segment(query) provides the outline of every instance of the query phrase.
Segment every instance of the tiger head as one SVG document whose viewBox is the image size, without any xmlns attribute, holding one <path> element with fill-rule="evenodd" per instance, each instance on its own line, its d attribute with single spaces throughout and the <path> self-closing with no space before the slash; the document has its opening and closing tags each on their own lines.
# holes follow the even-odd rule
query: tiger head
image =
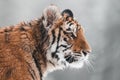
<svg viewBox="0 0 120 80">
<path fill-rule="evenodd" d="M 57 66 L 61 68 L 67 67 L 69 66 L 75 68 L 81 68 L 86 60 L 88 60 L 91 50 L 91 49 L 86 39 L 84 34 L 84 30 L 82 26 L 75 20 L 74 19 L 70 20 L 66 20 L 65 18 L 61 16 L 59 11 L 57 7 L 53 5 L 51 6 L 46 9 L 45 8 L 44 17 L 44 22 L 43 22 L 46 27 L 47 28 L 50 39 L 49 42 L 49 47 L 47 51 L 47 60 L 55 67 Z M 47 15 L 49 14 L 49 16 L 45 16 Z M 45 23 L 46 22 L 48 23 Z"/>
</svg>

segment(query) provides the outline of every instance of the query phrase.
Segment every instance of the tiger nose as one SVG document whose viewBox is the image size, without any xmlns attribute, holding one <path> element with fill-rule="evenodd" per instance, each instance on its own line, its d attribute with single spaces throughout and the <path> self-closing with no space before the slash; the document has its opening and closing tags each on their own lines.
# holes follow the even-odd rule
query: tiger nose
<svg viewBox="0 0 120 80">
<path fill-rule="evenodd" d="M 85 56 L 90 53 L 91 53 L 91 50 L 82 50 L 83 55 Z"/>
</svg>

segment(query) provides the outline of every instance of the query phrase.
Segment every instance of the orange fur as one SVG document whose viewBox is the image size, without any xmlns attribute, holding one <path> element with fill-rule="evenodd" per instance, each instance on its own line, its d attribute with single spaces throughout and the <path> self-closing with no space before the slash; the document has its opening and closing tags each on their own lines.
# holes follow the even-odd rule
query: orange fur
<svg viewBox="0 0 120 80">
<path fill-rule="evenodd" d="M 32 21 L 29 23 L 25 23 L 23 22 L 19 24 L 14 26 L 6 27 L 0 29 L 0 80 L 42 80 L 42 76 L 45 72 L 49 66 L 51 66 L 52 63 L 46 59 L 46 52 L 48 48 L 50 43 L 49 40 L 52 33 L 50 32 L 53 30 L 55 30 L 55 35 L 57 36 L 58 33 L 60 28 L 58 27 L 62 27 L 64 30 L 65 23 L 64 19 L 61 18 L 57 20 L 55 20 L 53 24 L 51 29 L 48 31 L 45 29 L 42 20 L 43 22 L 43 17 L 40 19 Z M 65 37 L 69 39 L 68 43 L 73 45 L 70 49 L 74 52 L 79 52 L 82 50 L 90 51 L 91 49 L 84 35 L 83 28 L 77 23 L 78 22 L 73 20 L 72 22 L 78 27 L 77 36 L 75 39 L 71 39 L 62 32 L 60 36 Z"/>
</svg>

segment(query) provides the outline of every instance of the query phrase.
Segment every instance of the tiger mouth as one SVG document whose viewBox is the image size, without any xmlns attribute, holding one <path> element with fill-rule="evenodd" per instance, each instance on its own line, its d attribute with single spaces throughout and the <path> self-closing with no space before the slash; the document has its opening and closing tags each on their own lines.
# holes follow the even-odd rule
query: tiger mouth
<svg viewBox="0 0 120 80">
<path fill-rule="evenodd" d="M 81 54 L 75 53 L 66 55 L 65 57 L 64 55 L 65 60 L 69 63 L 77 62 L 86 60 L 86 58 L 87 60 L 89 55 L 87 54 L 89 53 L 83 52 Z"/>
</svg>

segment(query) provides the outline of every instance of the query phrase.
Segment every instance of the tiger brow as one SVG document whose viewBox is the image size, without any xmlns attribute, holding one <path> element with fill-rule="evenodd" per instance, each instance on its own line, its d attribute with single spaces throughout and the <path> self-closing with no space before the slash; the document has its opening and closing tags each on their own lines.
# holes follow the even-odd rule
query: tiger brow
<svg viewBox="0 0 120 80">
<path fill-rule="evenodd" d="M 70 23 L 69 26 L 73 25 L 73 23 Z"/>
</svg>

